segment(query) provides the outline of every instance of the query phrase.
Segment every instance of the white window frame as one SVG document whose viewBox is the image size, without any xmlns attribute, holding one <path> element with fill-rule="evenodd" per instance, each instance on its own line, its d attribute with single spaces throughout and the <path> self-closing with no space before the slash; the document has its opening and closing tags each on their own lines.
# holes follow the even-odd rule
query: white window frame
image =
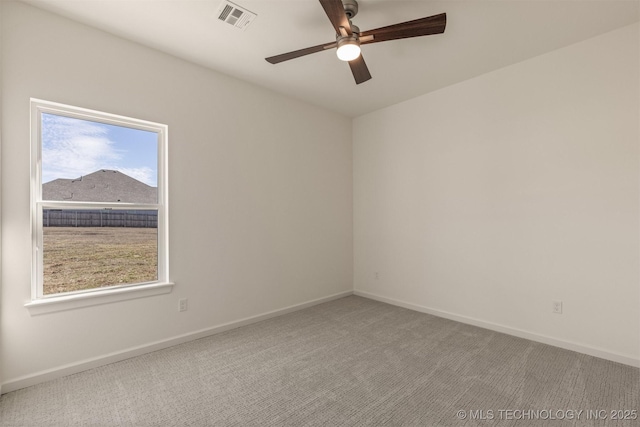
<svg viewBox="0 0 640 427">
<path fill-rule="evenodd" d="M 168 189 L 167 172 L 168 126 L 162 124 L 32 98 L 31 103 L 31 224 L 32 246 L 31 301 L 25 304 L 31 314 L 38 314 L 167 293 L 171 292 L 173 284 L 169 279 L 168 212 Z M 154 132 L 158 135 L 158 152 L 157 183 L 158 199 L 156 204 L 117 203 L 63 201 L 42 201 L 42 145 L 41 120 L 44 113 Z M 42 211 L 48 208 L 59 209 L 88 208 L 97 209 L 110 208 L 115 209 L 158 210 L 158 260 L 156 281 L 134 284 L 116 285 L 79 291 L 47 295 L 43 295 L 43 236 Z"/>
</svg>

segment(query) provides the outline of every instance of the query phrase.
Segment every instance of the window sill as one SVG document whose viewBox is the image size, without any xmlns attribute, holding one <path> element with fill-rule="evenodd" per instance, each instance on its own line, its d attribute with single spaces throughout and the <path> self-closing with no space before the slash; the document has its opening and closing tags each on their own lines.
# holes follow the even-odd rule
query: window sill
<svg viewBox="0 0 640 427">
<path fill-rule="evenodd" d="M 74 309 L 103 304 L 170 293 L 174 284 L 170 282 L 165 283 L 157 283 L 142 285 L 112 288 L 91 292 L 57 296 L 30 301 L 24 305 L 29 311 L 32 316 L 37 315 Z"/>
</svg>

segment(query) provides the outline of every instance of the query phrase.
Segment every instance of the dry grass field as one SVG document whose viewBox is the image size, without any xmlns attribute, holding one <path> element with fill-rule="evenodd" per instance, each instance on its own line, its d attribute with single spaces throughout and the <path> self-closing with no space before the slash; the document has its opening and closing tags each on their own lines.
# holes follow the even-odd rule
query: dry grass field
<svg viewBox="0 0 640 427">
<path fill-rule="evenodd" d="M 114 285 L 138 283 L 157 280 L 157 228 L 120 228 L 44 227 L 43 245 L 44 249 L 44 295 L 49 294 L 83 290 Z"/>
</svg>

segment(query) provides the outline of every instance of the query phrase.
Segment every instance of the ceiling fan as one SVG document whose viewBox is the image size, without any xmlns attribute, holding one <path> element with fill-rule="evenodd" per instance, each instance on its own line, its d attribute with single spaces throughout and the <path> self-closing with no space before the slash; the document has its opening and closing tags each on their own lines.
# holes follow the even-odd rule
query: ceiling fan
<svg viewBox="0 0 640 427">
<path fill-rule="evenodd" d="M 290 52 L 266 58 L 269 63 L 274 64 L 336 47 L 338 58 L 348 62 L 357 85 L 371 79 L 371 75 L 361 53 L 360 45 L 400 39 L 444 33 L 446 24 L 446 17 L 445 13 L 366 31 L 362 31 L 350 21 L 358 13 L 358 4 L 356 0 L 319 0 L 324 10 L 336 32 L 336 41 Z"/>
</svg>

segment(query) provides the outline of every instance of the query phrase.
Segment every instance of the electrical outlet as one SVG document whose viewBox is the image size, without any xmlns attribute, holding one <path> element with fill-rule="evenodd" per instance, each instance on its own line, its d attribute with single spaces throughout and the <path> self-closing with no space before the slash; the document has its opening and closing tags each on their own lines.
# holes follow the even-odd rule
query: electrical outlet
<svg viewBox="0 0 640 427">
<path fill-rule="evenodd" d="M 188 307 L 188 300 L 185 298 L 179 300 L 179 311 L 182 312 L 187 311 Z"/>
<path fill-rule="evenodd" d="M 553 301 L 552 306 L 552 312 L 556 314 L 562 314 L 562 301 Z"/>
<path fill-rule="evenodd" d="M 379 279 L 379 274 L 378 272 L 374 272 L 374 279 L 377 280 Z"/>
</svg>

